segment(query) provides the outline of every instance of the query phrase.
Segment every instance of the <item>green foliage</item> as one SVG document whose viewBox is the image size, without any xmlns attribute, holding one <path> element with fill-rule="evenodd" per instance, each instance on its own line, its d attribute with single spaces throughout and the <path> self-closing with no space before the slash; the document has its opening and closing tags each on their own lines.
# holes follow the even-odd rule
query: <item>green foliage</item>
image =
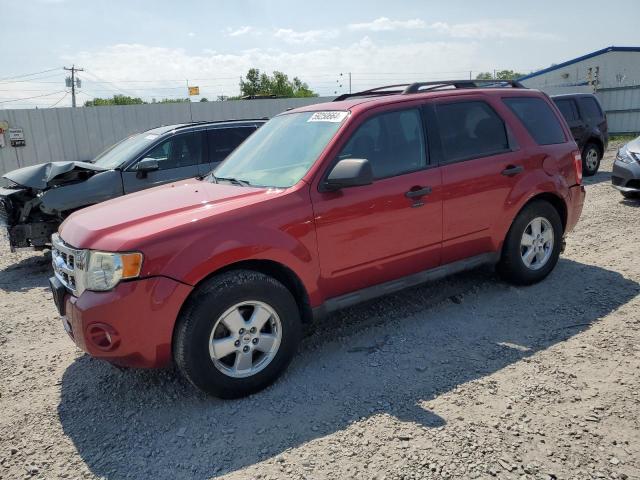
<svg viewBox="0 0 640 480">
<path fill-rule="evenodd" d="M 166 98 L 158 100 L 154 99 L 152 99 L 152 103 L 160 103 L 164 104 L 169 103 L 180 103 L 191 102 L 190 98 L 173 98 L 175 99 Z"/>
<path fill-rule="evenodd" d="M 525 74 L 513 71 L 514 70 L 503 70 L 495 72 L 495 79 L 491 72 L 482 72 L 477 75 L 475 79 L 482 80 L 490 80 L 494 79 L 503 80 L 514 80 L 519 78 L 525 75 Z"/>
<path fill-rule="evenodd" d="M 198 101 L 203 102 L 208 102 L 208 99 L 205 97 L 203 97 Z"/>
<path fill-rule="evenodd" d="M 240 86 L 241 96 L 273 96 L 290 98 L 293 97 L 316 97 L 319 95 L 312 91 L 306 83 L 301 81 L 297 76 L 290 80 L 288 76 L 282 72 L 276 71 L 270 76 L 265 73 L 261 73 L 259 69 L 251 68 L 247 73 L 244 79 L 240 79 Z"/>
<path fill-rule="evenodd" d="M 124 95 L 115 95 L 111 98 L 95 98 L 89 101 L 85 101 L 84 107 L 101 106 L 124 105 L 130 105 L 143 104 L 148 103 L 137 97 L 132 97 Z"/>
</svg>

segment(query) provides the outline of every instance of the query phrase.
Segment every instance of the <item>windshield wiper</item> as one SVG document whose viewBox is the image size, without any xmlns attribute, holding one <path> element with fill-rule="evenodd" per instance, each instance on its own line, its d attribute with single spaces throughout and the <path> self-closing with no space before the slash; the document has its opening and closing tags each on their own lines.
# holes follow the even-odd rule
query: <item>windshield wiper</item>
<svg viewBox="0 0 640 480">
<path fill-rule="evenodd" d="M 211 174 L 212 179 L 217 183 L 224 182 L 228 182 L 235 185 L 243 186 L 248 187 L 246 186 L 251 186 L 251 183 L 245 180 L 235 178 L 231 177 L 216 177 L 215 175 Z"/>
</svg>

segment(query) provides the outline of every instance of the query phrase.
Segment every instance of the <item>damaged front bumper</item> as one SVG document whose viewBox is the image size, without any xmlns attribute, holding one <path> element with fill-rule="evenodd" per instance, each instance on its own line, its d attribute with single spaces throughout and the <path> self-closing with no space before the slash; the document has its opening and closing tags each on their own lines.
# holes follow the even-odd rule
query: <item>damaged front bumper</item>
<svg viewBox="0 0 640 480">
<path fill-rule="evenodd" d="M 41 249 L 50 244 L 51 235 L 56 232 L 61 220 L 55 218 L 48 218 L 42 215 L 37 221 L 23 221 L 29 217 L 29 210 L 38 200 L 37 198 L 24 200 L 30 196 L 26 190 L 18 188 L 0 188 L 0 241 L 8 245 L 11 251 L 20 248 L 32 248 Z"/>
</svg>

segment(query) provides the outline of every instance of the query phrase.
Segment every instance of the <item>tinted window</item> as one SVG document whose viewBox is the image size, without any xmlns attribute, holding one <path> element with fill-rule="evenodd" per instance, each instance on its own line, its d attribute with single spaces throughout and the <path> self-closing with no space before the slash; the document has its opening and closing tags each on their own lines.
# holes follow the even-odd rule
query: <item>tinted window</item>
<svg viewBox="0 0 640 480">
<path fill-rule="evenodd" d="M 489 105 L 481 101 L 448 103 L 436 105 L 436 111 L 442 146 L 443 162 L 451 162 L 491 155 L 509 150 L 509 143 L 504 122 Z"/>
<path fill-rule="evenodd" d="M 184 167 L 194 165 L 200 163 L 202 158 L 202 134 L 199 132 L 177 135 L 165 141 L 146 154 L 144 158 L 152 158 L 158 161 L 160 170 Z"/>
<path fill-rule="evenodd" d="M 221 162 L 240 144 L 252 133 L 256 130 L 254 127 L 238 127 L 234 128 L 224 128 L 209 130 L 207 133 L 209 153 L 209 162 L 214 163 Z"/>
<path fill-rule="evenodd" d="M 536 142 L 540 145 L 558 144 L 566 141 L 562 127 L 558 119 L 549 106 L 542 98 L 528 97 L 515 97 L 513 98 L 505 98 L 504 101 L 524 125 Z"/>
<path fill-rule="evenodd" d="M 350 158 L 361 158 L 369 160 L 375 179 L 393 176 L 423 168 L 426 164 L 425 143 L 420 111 L 416 109 L 406 110 L 381 114 L 367 120 L 359 127 L 339 154 L 339 159 Z"/>
<path fill-rule="evenodd" d="M 564 117 L 568 121 L 574 121 L 580 119 L 574 101 L 569 99 L 565 99 L 563 100 L 555 100 L 555 102 Z"/>
<path fill-rule="evenodd" d="M 601 120 L 603 116 L 600 108 L 597 102 L 594 98 L 590 97 L 579 97 L 580 108 L 585 118 L 591 120 Z"/>
</svg>

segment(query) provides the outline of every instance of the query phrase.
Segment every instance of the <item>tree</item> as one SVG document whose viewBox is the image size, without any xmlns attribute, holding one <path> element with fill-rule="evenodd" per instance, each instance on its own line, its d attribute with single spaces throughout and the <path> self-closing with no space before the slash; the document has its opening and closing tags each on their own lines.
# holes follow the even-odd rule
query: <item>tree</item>
<svg viewBox="0 0 640 480">
<path fill-rule="evenodd" d="M 208 99 L 205 97 L 203 97 L 198 101 L 203 102 L 208 102 Z"/>
<path fill-rule="evenodd" d="M 270 96 L 285 97 L 289 98 L 294 97 L 315 97 L 319 95 L 312 91 L 307 84 L 295 76 L 291 81 L 286 74 L 275 70 L 271 76 L 265 73 L 261 73 L 259 69 L 251 68 L 247 73 L 244 79 L 240 79 L 240 86 L 241 96 Z"/>
<path fill-rule="evenodd" d="M 148 103 L 137 97 L 132 97 L 124 95 L 115 95 L 111 98 L 95 98 L 92 100 L 86 101 L 84 105 L 86 107 L 99 106 L 122 105 L 130 105 L 143 104 Z"/>
<path fill-rule="evenodd" d="M 514 70 L 503 70 L 495 72 L 495 78 L 491 72 L 482 72 L 477 75 L 475 79 L 482 80 L 491 80 L 495 79 L 502 80 L 515 80 L 525 75 L 525 74 L 513 71 Z"/>
</svg>

